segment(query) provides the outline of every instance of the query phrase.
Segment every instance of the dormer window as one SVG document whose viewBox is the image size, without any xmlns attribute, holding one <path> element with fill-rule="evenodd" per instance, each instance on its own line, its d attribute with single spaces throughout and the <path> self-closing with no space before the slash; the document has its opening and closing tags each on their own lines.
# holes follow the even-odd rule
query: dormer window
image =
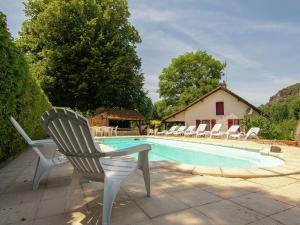
<svg viewBox="0 0 300 225">
<path fill-rule="evenodd" d="M 224 102 L 216 102 L 216 115 L 224 115 Z"/>
</svg>

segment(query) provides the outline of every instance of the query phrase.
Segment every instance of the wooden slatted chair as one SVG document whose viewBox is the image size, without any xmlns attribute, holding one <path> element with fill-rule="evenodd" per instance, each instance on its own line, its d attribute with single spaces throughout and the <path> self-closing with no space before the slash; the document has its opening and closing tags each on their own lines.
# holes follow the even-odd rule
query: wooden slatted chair
<svg viewBox="0 0 300 225">
<path fill-rule="evenodd" d="M 60 165 L 69 161 L 63 156 L 55 157 L 50 159 L 45 157 L 43 153 L 39 150 L 39 147 L 43 147 L 46 145 L 51 146 L 53 150 L 56 150 L 57 146 L 55 144 L 52 139 L 36 140 L 32 140 L 29 137 L 16 120 L 11 116 L 9 119 L 13 125 L 29 146 L 35 151 L 39 158 L 37 164 L 33 181 L 33 191 L 37 191 L 40 182 L 43 177 L 50 168 L 56 166 Z"/>
<path fill-rule="evenodd" d="M 110 218 L 113 202 L 117 194 L 123 180 L 137 169 L 141 169 L 143 173 L 147 194 L 150 198 L 150 177 L 149 170 L 148 153 L 151 149 L 150 145 L 144 144 L 133 147 L 107 152 L 101 151 L 100 146 L 95 143 L 91 135 L 87 119 L 79 115 L 72 111 L 62 108 L 54 108 L 42 114 L 42 125 L 47 132 L 53 139 L 59 148 L 59 149 L 69 160 L 72 164 L 75 172 L 91 180 L 102 182 L 104 182 L 103 210 L 102 215 L 102 225 L 108 225 L 110 222 Z M 137 161 L 121 159 L 117 157 L 129 155 L 137 152 L 139 153 Z"/>
</svg>

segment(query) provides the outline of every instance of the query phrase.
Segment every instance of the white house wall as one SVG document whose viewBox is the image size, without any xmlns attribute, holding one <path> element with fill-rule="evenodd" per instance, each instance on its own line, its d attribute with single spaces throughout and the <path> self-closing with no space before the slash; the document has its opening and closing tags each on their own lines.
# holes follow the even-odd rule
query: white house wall
<svg viewBox="0 0 300 225">
<path fill-rule="evenodd" d="M 195 125 L 196 120 L 210 120 L 215 119 L 217 123 L 223 123 L 222 129 L 227 131 L 228 125 L 228 119 L 243 119 L 249 106 L 243 102 L 239 100 L 230 94 L 222 90 L 219 90 L 214 93 L 190 107 L 184 111 L 166 120 L 166 122 L 177 121 L 184 121 L 186 125 Z M 224 102 L 224 115 L 216 115 L 216 102 Z M 252 115 L 258 113 L 254 109 Z"/>
</svg>

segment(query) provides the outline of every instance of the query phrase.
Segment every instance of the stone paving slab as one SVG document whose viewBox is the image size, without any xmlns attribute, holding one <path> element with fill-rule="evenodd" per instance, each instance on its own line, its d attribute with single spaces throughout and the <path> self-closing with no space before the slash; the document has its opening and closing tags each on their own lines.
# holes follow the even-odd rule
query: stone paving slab
<svg viewBox="0 0 300 225">
<path fill-rule="evenodd" d="M 114 204 L 111 219 L 111 225 L 217 225 L 300 225 L 300 175 L 248 179 L 193 175 L 163 168 L 153 168 L 151 172 L 152 198 L 147 198 L 141 171 L 135 173 L 123 183 Z M 29 149 L 21 154 L 15 159 L 0 169 L 0 225 L 48 225 L 52 224 L 63 225 L 101 225 L 103 183 L 91 182 L 85 179 L 78 180 L 72 179 L 73 167 L 69 164 L 51 169 L 42 181 L 38 191 L 33 192 L 31 188 L 36 159 L 35 153 Z M 48 156 L 53 156 L 53 152 L 46 152 Z"/>
</svg>

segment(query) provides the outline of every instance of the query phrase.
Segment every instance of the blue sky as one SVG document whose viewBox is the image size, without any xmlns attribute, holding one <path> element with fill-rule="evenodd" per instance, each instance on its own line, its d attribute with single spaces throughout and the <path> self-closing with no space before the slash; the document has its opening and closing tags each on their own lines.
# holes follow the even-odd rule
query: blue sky
<svg viewBox="0 0 300 225">
<path fill-rule="evenodd" d="M 131 21 L 139 31 L 143 41 L 138 47 L 138 53 L 142 60 L 142 68 L 145 75 L 145 87 L 149 92 L 150 97 L 155 101 L 157 100 L 158 77 L 162 69 L 170 64 L 172 58 L 189 51 L 204 50 L 220 60 L 227 63 L 226 75 L 229 88 L 255 105 L 259 105 L 268 101 L 269 97 L 282 88 L 300 81 L 300 16 L 299 12 L 300 6 L 300 1 L 296 0 L 254 0 L 248 1 L 236 0 L 129 0 L 129 6 L 131 14 Z M 24 18 L 22 1 L 18 0 L 0 0 L 0 10 L 7 14 L 9 28 L 15 38 Z"/>
</svg>

